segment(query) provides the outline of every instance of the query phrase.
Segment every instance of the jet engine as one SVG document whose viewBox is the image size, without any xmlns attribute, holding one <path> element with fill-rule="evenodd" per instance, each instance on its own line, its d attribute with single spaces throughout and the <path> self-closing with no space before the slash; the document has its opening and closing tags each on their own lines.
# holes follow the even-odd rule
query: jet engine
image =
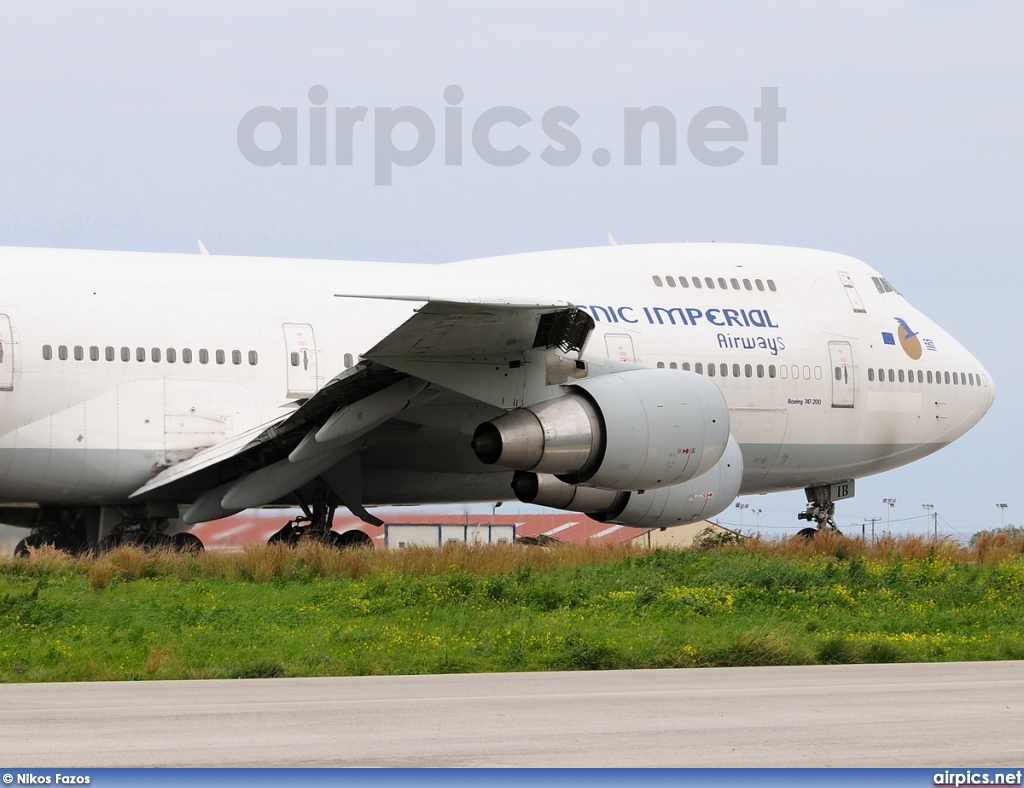
<svg viewBox="0 0 1024 788">
<path fill-rule="evenodd" d="M 568 484 L 550 475 L 521 472 L 514 474 L 512 486 L 519 501 L 572 511 L 580 511 L 597 520 L 636 527 L 661 528 L 680 525 L 715 516 L 729 507 L 739 492 L 743 470 L 743 460 L 738 444 L 730 437 L 723 455 L 710 470 L 685 482 L 667 487 L 636 492 L 602 490 Z"/>
<path fill-rule="evenodd" d="M 642 368 L 583 380 L 568 386 L 566 395 L 510 412 L 476 428 L 472 444 L 478 458 L 485 463 L 540 474 L 551 474 L 568 483 L 613 490 L 649 489 L 673 486 L 707 472 L 721 459 L 730 434 L 727 402 L 715 384 L 702 376 L 679 370 Z"/>
</svg>

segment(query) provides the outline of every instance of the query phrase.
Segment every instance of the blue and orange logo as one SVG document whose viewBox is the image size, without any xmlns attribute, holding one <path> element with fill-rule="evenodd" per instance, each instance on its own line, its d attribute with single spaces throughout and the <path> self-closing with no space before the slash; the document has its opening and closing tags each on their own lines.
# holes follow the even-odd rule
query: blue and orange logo
<svg viewBox="0 0 1024 788">
<path fill-rule="evenodd" d="M 912 330 L 906 320 L 896 316 L 894 319 L 897 323 L 897 329 L 896 336 L 889 332 L 882 332 L 883 343 L 895 346 L 897 338 L 901 347 L 910 358 L 916 360 L 920 359 L 923 353 L 923 349 L 921 341 L 916 332 Z"/>
</svg>

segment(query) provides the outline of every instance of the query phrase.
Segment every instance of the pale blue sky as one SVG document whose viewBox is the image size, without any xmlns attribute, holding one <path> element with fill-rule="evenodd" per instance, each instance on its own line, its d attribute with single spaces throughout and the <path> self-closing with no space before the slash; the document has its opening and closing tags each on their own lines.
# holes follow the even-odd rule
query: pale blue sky
<svg viewBox="0 0 1024 788">
<path fill-rule="evenodd" d="M 792 3 L 297 3 L 145 4 L 129 14 L 122 3 L 6 3 L 0 28 L 0 244 L 193 252 L 197 237 L 216 253 L 439 261 L 518 251 L 600 244 L 609 230 L 622 242 L 718 240 L 800 245 L 848 253 L 871 263 L 978 356 L 997 381 L 997 403 L 981 425 L 958 443 L 910 467 L 861 482 L 857 498 L 839 506 L 840 524 L 885 514 L 882 497 L 897 497 L 893 519 L 923 515 L 921 503 L 933 503 L 948 524 L 963 534 L 1000 523 L 996 502 L 1008 502 L 1008 521 L 1019 522 L 1024 503 L 1017 477 L 1022 405 L 1020 274 L 1024 221 L 1024 7 L 1016 3 Z M 444 167 L 441 140 L 424 165 L 396 170 L 392 187 L 373 186 L 371 136 L 357 133 L 354 167 L 310 167 L 305 143 L 307 90 L 316 83 L 328 88 L 327 106 L 418 106 L 441 128 L 444 87 L 460 84 L 469 122 L 492 105 L 515 105 L 535 119 L 514 138 L 534 152 L 526 164 L 501 170 L 478 161 L 466 137 L 464 166 Z M 258 105 L 300 107 L 299 166 L 260 168 L 246 162 L 235 145 L 241 115 Z M 677 165 L 625 167 L 621 159 L 622 107 L 665 105 L 680 122 Z M 736 165 L 714 169 L 698 163 L 685 147 L 685 125 L 698 110 L 711 105 L 731 106 L 744 118 L 752 135 Z M 540 162 L 539 116 L 556 104 L 575 108 L 584 153 L 574 165 L 558 169 Z M 760 167 L 753 111 L 763 86 L 776 86 L 789 117 L 780 129 L 779 166 Z M 749 498 L 765 526 L 795 529 L 803 494 Z M 596 146 L 612 150 L 612 163 L 600 169 L 589 158 Z"/>
</svg>

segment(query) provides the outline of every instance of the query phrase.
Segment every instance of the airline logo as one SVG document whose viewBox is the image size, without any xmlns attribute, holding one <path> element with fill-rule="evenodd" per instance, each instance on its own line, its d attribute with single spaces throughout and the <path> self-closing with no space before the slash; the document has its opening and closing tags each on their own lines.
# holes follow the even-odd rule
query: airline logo
<svg viewBox="0 0 1024 788">
<path fill-rule="evenodd" d="M 933 340 L 920 338 L 917 332 L 913 331 L 905 318 L 895 317 L 897 328 L 895 335 L 891 332 L 881 331 L 884 344 L 891 345 L 899 344 L 908 357 L 917 361 L 923 356 L 923 349 L 936 350 Z"/>
</svg>

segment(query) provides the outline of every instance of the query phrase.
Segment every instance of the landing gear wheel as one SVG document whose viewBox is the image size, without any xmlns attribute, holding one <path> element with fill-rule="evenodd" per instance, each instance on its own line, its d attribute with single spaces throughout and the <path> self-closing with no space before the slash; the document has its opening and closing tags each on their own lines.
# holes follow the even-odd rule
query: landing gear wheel
<svg viewBox="0 0 1024 788">
<path fill-rule="evenodd" d="M 185 553 L 198 554 L 204 552 L 205 548 L 201 540 L 193 534 L 188 532 L 175 533 L 171 538 L 173 547 L 178 553 Z"/>
<path fill-rule="evenodd" d="M 86 546 L 82 540 L 68 534 L 47 532 L 34 533 L 18 542 L 14 551 L 14 557 L 28 557 L 30 550 L 47 545 L 72 555 L 76 555 L 84 550 Z"/>
<path fill-rule="evenodd" d="M 350 530 L 343 533 L 331 531 L 325 536 L 324 543 L 327 545 L 339 549 L 348 549 L 367 548 L 372 547 L 372 541 L 370 537 L 362 531 L 356 530 Z"/>
<path fill-rule="evenodd" d="M 806 527 L 797 532 L 797 536 L 802 537 L 809 540 L 814 538 L 819 532 L 817 528 Z"/>
</svg>

